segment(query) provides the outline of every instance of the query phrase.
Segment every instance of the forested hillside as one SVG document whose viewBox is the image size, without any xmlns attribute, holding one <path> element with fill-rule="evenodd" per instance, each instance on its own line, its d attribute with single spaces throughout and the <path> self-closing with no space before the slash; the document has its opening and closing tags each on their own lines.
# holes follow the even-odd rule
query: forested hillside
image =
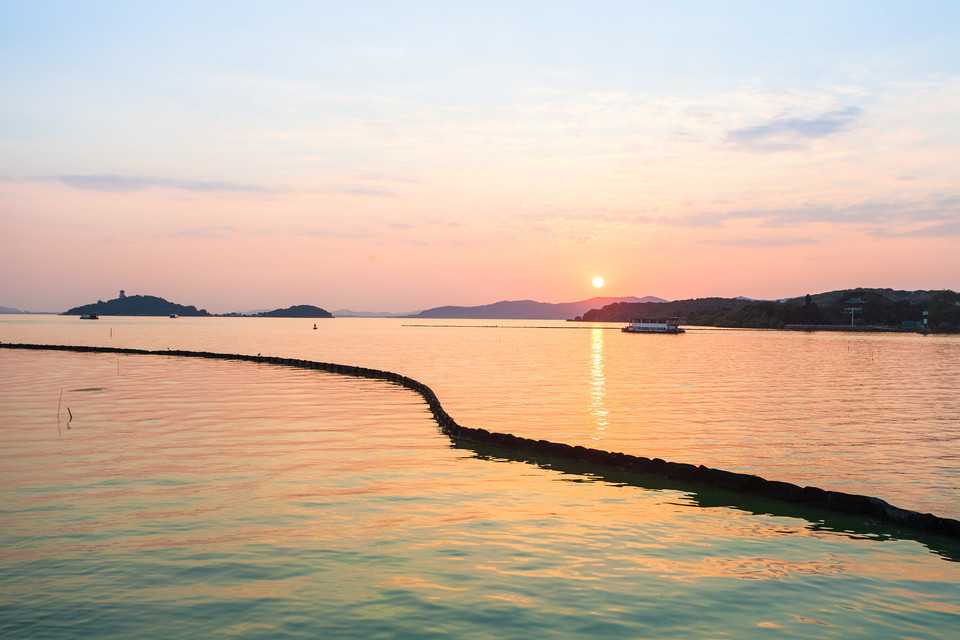
<svg viewBox="0 0 960 640">
<path fill-rule="evenodd" d="M 620 303 L 589 311 L 580 319 L 587 321 L 627 322 L 634 318 L 644 317 L 659 318 L 683 315 L 685 324 L 737 328 L 785 328 L 791 325 L 822 326 L 852 325 L 862 327 L 912 328 L 921 326 L 926 310 L 930 330 L 941 332 L 952 332 L 960 330 L 960 294 L 951 290 L 937 291 L 897 292 L 887 289 L 851 289 L 807 296 L 785 301 L 753 301 L 738 299 L 710 298 L 639 304 Z"/>
</svg>

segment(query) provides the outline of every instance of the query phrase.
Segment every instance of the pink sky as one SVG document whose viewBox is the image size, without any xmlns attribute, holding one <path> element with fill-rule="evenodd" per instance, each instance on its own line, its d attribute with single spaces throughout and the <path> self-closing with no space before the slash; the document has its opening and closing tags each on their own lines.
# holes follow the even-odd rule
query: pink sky
<svg viewBox="0 0 960 640">
<path fill-rule="evenodd" d="M 546 27 L 512 5 L 499 5 L 470 20 L 416 13 L 323 35 L 289 26 L 317 16 L 309 4 L 296 16 L 232 16 L 233 31 L 203 32 L 219 23 L 214 15 L 197 15 L 187 28 L 163 14 L 144 21 L 117 11 L 89 32 L 58 38 L 72 16 L 32 15 L 29 8 L 4 9 L 9 39 L 0 49 L 5 90 L 0 102 L 0 306 L 58 312 L 127 290 L 223 313 L 312 303 L 325 308 L 405 312 L 448 304 L 477 305 L 510 298 L 563 302 L 603 295 L 779 298 L 857 286 L 908 289 L 960 289 L 960 54 L 954 33 L 956 10 L 920 16 L 902 28 L 896 16 L 876 17 L 869 34 L 854 13 L 824 18 L 813 9 L 756 17 L 750 25 L 720 15 L 691 42 L 680 38 L 685 16 L 660 10 L 652 17 L 628 4 L 611 3 L 620 20 L 564 9 Z M 819 42 L 786 36 L 781 46 L 761 34 L 789 17 L 798 30 L 818 24 Z M 652 42 L 634 43 L 631 28 L 660 20 Z M 183 49 L 158 55 L 150 45 L 175 34 Z M 509 27 L 517 39 L 501 42 L 485 37 Z M 445 34 L 443 44 L 415 36 L 417 30 Z M 387 29 L 392 20 L 402 20 L 411 33 Z M 675 67 L 651 60 L 665 52 Z M 733 45 L 724 29 L 743 31 Z M 600 291 L 590 284 L 596 275 L 607 281 Z M 259 28 L 256 45 L 242 34 Z M 457 49 L 461 40 L 480 49 Z"/>
</svg>

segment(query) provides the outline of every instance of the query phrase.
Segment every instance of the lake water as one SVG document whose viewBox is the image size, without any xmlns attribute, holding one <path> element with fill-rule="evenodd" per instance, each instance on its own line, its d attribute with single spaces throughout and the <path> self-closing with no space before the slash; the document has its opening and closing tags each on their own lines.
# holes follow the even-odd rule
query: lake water
<svg viewBox="0 0 960 640">
<path fill-rule="evenodd" d="M 275 366 L 166 357 L 0 350 L 0 636 L 30 638 L 113 637 L 362 638 L 659 638 L 770 637 L 956 638 L 960 622 L 960 543 L 955 540 L 721 492 L 703 492 L 643 477 L 597 475 L 584 468 L 545 468 L 492 449 L 458 447 L 440 433 L 419 396 L 388 383 Z M 899 506 L 960 518 L 960 338 L 916 335 L 821 334 L 693 329 L 683 336 L 627 335 L 610 325 L 575 325 L 557 322 L 472 322 L 348 319 L 310 320 L 209 318 L 104 318 L 93 322 L 56 316 L 0 316 L 0 341 L 255 353 L 359 365 L 404 373 L 431 386 L 448 412 L 463 425 L 764 475 L 776 479 L 879 496 Z"/>
</svg>

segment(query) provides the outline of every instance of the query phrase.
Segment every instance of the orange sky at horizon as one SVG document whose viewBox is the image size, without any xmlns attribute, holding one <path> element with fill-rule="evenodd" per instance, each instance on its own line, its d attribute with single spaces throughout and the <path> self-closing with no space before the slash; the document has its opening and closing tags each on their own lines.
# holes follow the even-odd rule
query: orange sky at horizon
<svg viewBox="0 0 960 640">
<path fill-rule="evenodd" d="M 30 278 L 19 278 L 21 268 L 32 273 L 46 265 L 50 279 L 70 293 L 58 307 L 35 309 L 57 311 L 113 296 L 119 291 L 155 295 L 219 313 L 304 304 L 359 310 L 411 311 L 448 304 L 475 305 L 513 298 L 565 303 L 595 296 L 652 295 L 672 299 L 709 296 L 779 298 L 850 287 L 949 288 L 957 271 L 931 273 L 929 265 L 957 263 L 956 245 L 919 238 L 878 236 L 852 243 L 837 225 L 822 221 L 805 224 L 800 239 L 771 238 L 763 223 L 749 218 L 727 220 L 722 227 L 688 228 L 667 223 L 608 220 L 599 226 L 587 218 L 560 215 L 550 225 L 538 220 L 410 225 L 350 225 L 333 230 L 262 225 L 263 219 L 306 220 L 300 213 L 311 202 L 288 196 L 216 198 L 216 206 L 229 208 L 229 224 L 220 224 L 208 197 L 159 190 L 135 193 L 74 192 L 63 185 L 2 184 L 6 202 L 24 202 L 35 208 L 29 220 L 7 221 L 18 242 L 4 247 L 5 272 L 15 276 L 5 287 L 29 298 Z M 900 254 L 894 274 L 880 274 L 877 259 Z M 78 220 L 58 213 L 78 208 L 95 213 Z M 134 226 L 122 222 L 131 210 L 146 219 Z M 591 283 L 597 275 L 606 280 L 600 290 Z M 69 256 L 70 260 L 50 260 L 50 256 Z"/>
</svg>

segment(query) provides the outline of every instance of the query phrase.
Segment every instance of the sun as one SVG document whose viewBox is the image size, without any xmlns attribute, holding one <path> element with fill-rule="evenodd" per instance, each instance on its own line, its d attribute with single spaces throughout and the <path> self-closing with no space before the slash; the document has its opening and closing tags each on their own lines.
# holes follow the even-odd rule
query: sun
<svg viewBox="0 0 960 640">
<path fill-rule="evenodd" d="M 604 282 L 604 281 L 603 277 L 598 276 L 593 279 L 592 283 L 595 288 L 599 288 L 603 286 Z"/>
</svg>

